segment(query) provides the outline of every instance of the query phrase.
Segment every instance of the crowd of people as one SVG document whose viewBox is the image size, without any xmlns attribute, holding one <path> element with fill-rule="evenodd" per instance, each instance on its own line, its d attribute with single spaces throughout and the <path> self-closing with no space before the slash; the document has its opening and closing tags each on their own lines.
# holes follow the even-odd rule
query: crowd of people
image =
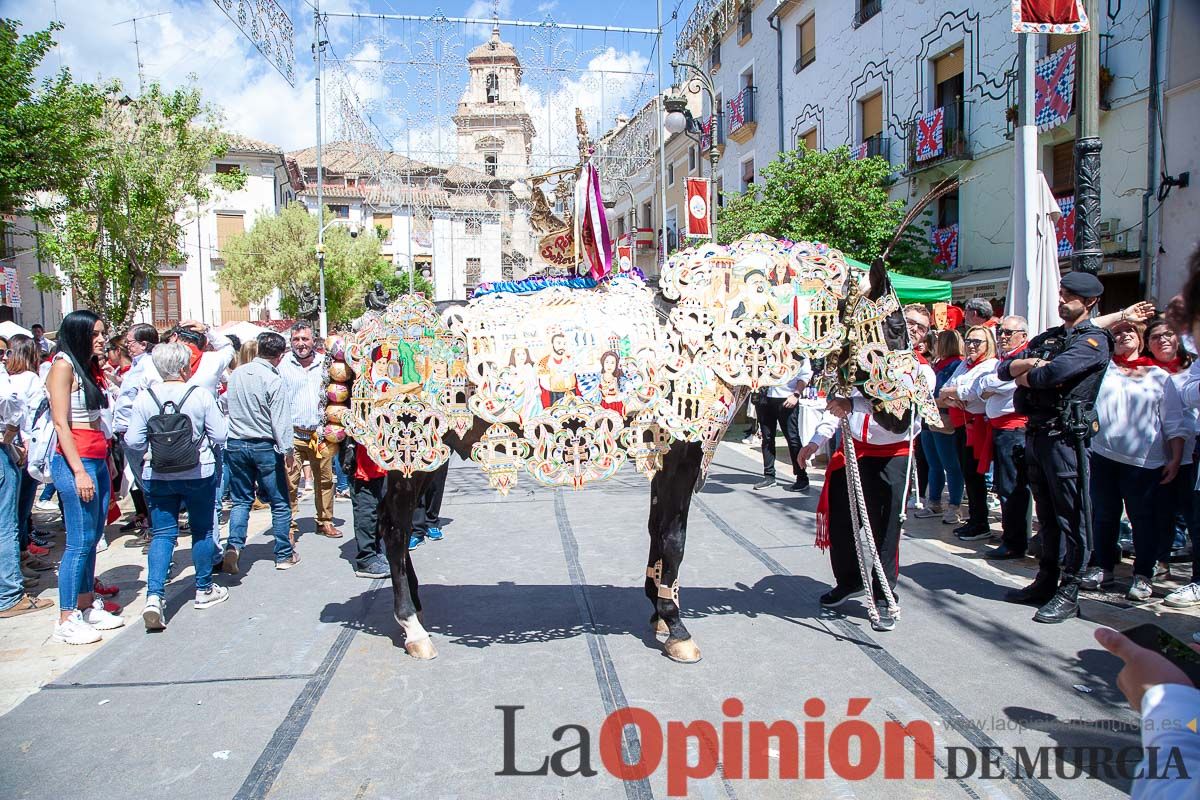
<svg viewBox="0 0 1200 800">
<path fill-rule="evenodd" d="M 285 571 L 299 565 L 300 502 L 311 491 L 315 507 L 315 534 L 334 539 L 344 537 L 333 521 L 335 498 L 354 500 L 357 577 L 382 578 L 391 575 L 375 520 L 385 475 L 362 447 L 338 445 L 322 435 L 329 361 L 309 322 L 296 322 L 287 333 L 265 332 L 244 344 L 197 321 L 184 321 L 164 333 L 143 322 L 110 339 L 107 323 L 87 309 L 67 314 L 51 344 L 38 324 L 29 336 L 15 335 L 0 348 L 0 425 L 4 426 L 3 452 L 0 456 L 0 620 L 53 608 L 53 600 L 37 596 L 41 581 L 55 569 L 50 550 L 59 544 L 52 533 L 33 530 L 33 512 L 40 484 L 46 483 L 37 507 L 61 513 L 63 532 L 58 566 L 58 612 L 52 640 L 73 645 L 91 644 L 125 624 L 116 586 L 105 585 L 96 575 L 96 555 L 109 547 L 104 533 L 122 514 L 116 499 L 128 492 L 134 506 L 130 520 L 119 529 L 132 534 L 125 543 L 146 555 L 147 594 L 142 616 L 148 632 L 166 628 L 164 600 L 180 531 L 190 535 L 196 609 L 207 609 L 228 599 L 229 590 L 213 580 L 215 573 L 239 574 L 252 509 L 270 509 L 274 568 Z M 410 548 L 442 538 L 438 515 L 446 472 L 442 470 L 430 484 L 414 517 Z"/>
<path fill-rule="evenodd" d="M 822 445 L 838 437 L 840 422 L 847 419 L 877 550 L 893 591 L 899 571 L 898 550 L 901 526 L 907 515 L 941 520 L 960 541 L 999 539 L 985 556 L 996 561 L 1037 556 L 1040 570 L 1033 585 L 1009 593 L 1008 600 L 1036 605 L 1038 622 L 1060 622 L 1078 614 L 1078 590 L 1111 590 L 1123 549 L 1132 549 L 1132 578 L 1124 591 L 1129 602 L 1147 601 L 1165 578 L 1183 578 L 1184 586 L 1159 589 L 1168 608 L 1200 606 L 1200 493 L 1197 480 L 1197 424 L 1200 407 L 1200 364 L 1194 364 L 1196 341 L 1179 310 L 1186 304 L 1178 298 L 1163 316 L 1145 301 L 1111 314 L 1095 315 L 1104 284 L 1083 272 L 1063 277 L 1059 307 L 1063 324 L 1033 338 L 1025 317 L 994 315 L 990 301 L 978 297 L 966 303 L 959 324 L 934 325 L 930 308 L 919 303 L 903 307 L 905 323 L 939 410 L 938 422 L 917 422 L 906 432 L 878 423 L 865 397 L 828 398 L 823 418 L 806 443 L 788 441 L 799 476 Z M 855 553 L 844 467 L 844 446 L 833 452 L 817 513 L 818 545 L 829 547 L 836 585 L 820 599 L 823 606 L 835 607 L 866 592 Z M 789 427 L 770 407 L 759 406 L 764 456 L 774 453 L 774 426 Z M 1192 560 L 1187 574 L 1173 575 L 1171 558 L 1190 537 Z M 894 627 L 885 603 L 878 629 Z M 877 579 L 871 588 L 878 602 L 885 597 Z M 998 514 L 999 530 L 993 530 L 991 514 Z"/>
</svg>

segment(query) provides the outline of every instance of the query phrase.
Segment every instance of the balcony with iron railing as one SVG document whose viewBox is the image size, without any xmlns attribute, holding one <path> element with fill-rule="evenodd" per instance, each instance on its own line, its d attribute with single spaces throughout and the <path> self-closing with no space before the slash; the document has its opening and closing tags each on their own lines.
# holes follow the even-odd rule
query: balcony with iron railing
<svg viewBox="0 0 1200 800">
<path fill-rule="evenodd" d="M 721 123 L 721 115 L 711 115 L 700 123 L 699 145 L 701 153 L 706 153 L 716 146 L 719 150 L 725 146 L 725 131 Z M 714 141 L 714 130 L 715 132 L 715 144 Z"/>
<path fill-rule="evenodd" d="M 949 163 L 972 160 L 973 156 L 970 138 L 970 102 L 961 102 L 947 105 L 917 117 L 904 125 L 907 155 L 905 174 L 911 174 Z"/>
<path fill-rule="evenodd" d="M 859 10 L 855 14 L 852 23 L 853 27 L 857 28 L 873 17 L 880 13 L 882 4 L 881 0 L 869 0 L 860 4 Z"/>
<path fill-rule="evenodd" d="M 799 73 L 806 67 L 815 61 L 815 53 L 816 49 L 815 46 L 800 54 L 799 58 L 796 59 L 794 66 L 794 73 Z"/>
<path fill-rule="evenodd" d="M 879 135 L 874 135 L 863 141 L 857 150 L 856 155 L 859 158 L 881 157 L 890 160 L 890 138 Z"/>
<path fill-rule="evenodd" d="M 727 102 L 726 124 L 728 137 L 741 144 L 746 143 L 754 135 L 756 128 L 755 110 L 753 101 L 756 90 L 755 86 L 747 86 L 736 96 Z"/>
</svg>

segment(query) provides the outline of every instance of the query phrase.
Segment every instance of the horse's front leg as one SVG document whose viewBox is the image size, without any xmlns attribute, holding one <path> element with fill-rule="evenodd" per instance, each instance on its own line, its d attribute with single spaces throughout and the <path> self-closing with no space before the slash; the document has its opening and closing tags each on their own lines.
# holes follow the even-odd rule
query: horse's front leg
<svg viewBox="0 0 1200 800">
<path fill-rule="evenodd" d="M 404 478 L 400 473 L 393 471 L 388 474 L 385 494 L 381 506 L 378 524 L 389 562 L 394 599 L 394 617 L 405 633 L 405 651 L 414 658 L 428 660 L 437 657 L 437 652 L 418 615 L 421 609 L 418 594 L 418 583 L 408 549 L 412 530 L 413 511 L 420 497 L 429 473 L 417 472 L 410 478 Z"/>
<path fill-rule="evenodd" d="M 676 442 L 664 458 L 663 468 L 652 480 L 649 525 L 652 559 L 657 548 L 658 558 L 648 567 L 647 594 L 653 584 L 655 595 L 653 599 L 656 609 L 656 631 L 665 626 L 668 638 L 664 645 L 664 653 L 676 662 L 691 663 L 701 660 L 700 650 L 680 618 L 678 579 L 685 548 L 688 511 L 702 463 L 701 444 Z"/>
</svg>

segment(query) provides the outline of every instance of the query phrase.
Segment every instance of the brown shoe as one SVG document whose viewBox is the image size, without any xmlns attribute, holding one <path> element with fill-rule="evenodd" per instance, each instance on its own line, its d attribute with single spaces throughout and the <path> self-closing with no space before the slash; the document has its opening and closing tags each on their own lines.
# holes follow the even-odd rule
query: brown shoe
<svg viewBox="0 0 1200 800">
<path fill-rule="evenodd" d="M 41 572 L 50 570 L 54 568 L 54 564 L 41 557 L 27 553 L 22 554 L 21 563 L 22 571 L 24 574 L 26 569 L 36 572 Z"/>
<path fill-rule="evenodd" d="M 0 618 L 10 618 L 51 607 L 54 602 L 48 599 L 39 599 L 26 594 L 15 604 L 11 607 L 0 612 Z"/>
<path fill-rule="evenodd" d="M 325 523 L 318 527 L 317 533 L 328 538 L 342 538 L 344 535 L 342 531 L 338 529 L 331 523 Z"/>
</svg>

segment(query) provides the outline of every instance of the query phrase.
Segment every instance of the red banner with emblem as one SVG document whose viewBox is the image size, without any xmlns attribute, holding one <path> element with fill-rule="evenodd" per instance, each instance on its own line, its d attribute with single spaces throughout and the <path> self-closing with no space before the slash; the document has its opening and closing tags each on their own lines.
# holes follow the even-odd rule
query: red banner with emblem
<svg viewBox="0 0 1200 800">
<path fill-rule="evenodd" d="M 687 182 L 687 202 L 686 237 L 712 239 L 712 232 L 710 222 L 710 183 L 708 179 L 688 177 Z"/>
<path fill-rule="evenodd" d="M 1082 0 L 1012 0 L 1012 19 L 1013 31 L 1019 33 L 1079 34 L 1089 30 L 1089 23 Z"/>
</svg>

